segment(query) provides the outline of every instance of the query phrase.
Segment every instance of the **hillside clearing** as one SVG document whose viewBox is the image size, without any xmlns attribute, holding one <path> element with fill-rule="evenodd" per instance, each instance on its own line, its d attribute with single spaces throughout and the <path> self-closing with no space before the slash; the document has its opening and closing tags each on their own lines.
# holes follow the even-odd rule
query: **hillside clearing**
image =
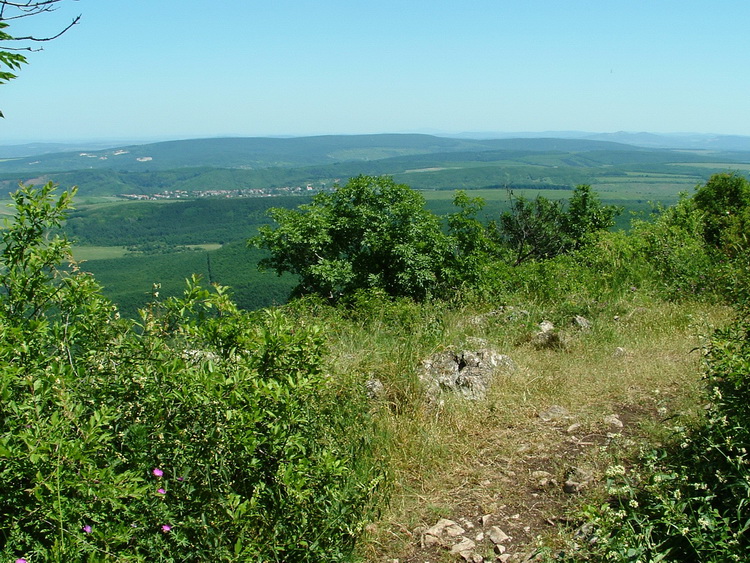
<svg viewBox="0 0 750 563">
<path fill-rule="evenodd" d="M 569 511 L 602 496 L 601 478 L 609 464 L 620 463 L 643 444 L 654 444 L 664 438 L 672 426 L 700 416 L 701 347 L 704 337 L 730 317 L 727 308 L 697 304 L 685 305 L 632 301 L 616 316 L 607 311 L 594 321 L 590 332 L 569 332 L 564 350 L 539 350 L 533 347 L 520 329 L 509 322 L 484 324 L 479 331 L 456 318 L 449 324 L 452 337 L 444 346 L 459 345 L 477 337 L 512 358 L 518 368 L 512 375 L 496 380 L 486 400 L 477 403 L 447 399 L 443 405 L 426 409 L 413 419 L 395 416 L 390 421 L 400 447 L 390 454 L 396 457 L 395 489 L 389 509 L 378 523 L 370 527 L 363 551 L 367 561 L 438 562 L 460 560 L 449 549 L 437 546 L 424 547 L 420 536 L 443 517 L 459 523 L 466 531 L 463 535 L 476 543 L 475 553 L 493 561 L 492 543 L 480 535 L 497 525 L 511 538 L 503 544 L 510 561 L 521 561 L 541 545 L 555 546 L 576 524 L 567 520 Z M 571 495 L 562 490 L 567 476 L 576 467 L 592 474 L 591 485 Z M 350 359 L 370 348 L 341 353 Z M 623 427 L 605 417 L 616 414 Z"/>
</svg>

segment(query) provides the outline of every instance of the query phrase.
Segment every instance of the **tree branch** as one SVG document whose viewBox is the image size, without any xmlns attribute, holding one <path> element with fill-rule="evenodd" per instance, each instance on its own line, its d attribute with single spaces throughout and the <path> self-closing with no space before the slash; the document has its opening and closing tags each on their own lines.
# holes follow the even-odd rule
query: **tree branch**
<svg viewBox="0 0 750 563">
<path fill-rule="evenodd" d="M 14 37 L 10 40 L 17 41 L 25 41 L 44 42 L 53 40 L 58 38 L 80 22 L 81 16 L 82 15 L 78 15 L 73 21 L 62 30 L 54 36 L 43 38 L 39 38 L 32 36 Z M 22 48 L 18 48 L 4 47 L 5 49 L 16 50 L 34 50 L 29 47 Z"/>
</svg>

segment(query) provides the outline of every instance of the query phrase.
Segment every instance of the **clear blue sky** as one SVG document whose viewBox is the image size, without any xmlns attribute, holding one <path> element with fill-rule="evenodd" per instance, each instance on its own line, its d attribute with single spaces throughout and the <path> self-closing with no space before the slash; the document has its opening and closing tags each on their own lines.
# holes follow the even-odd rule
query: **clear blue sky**
<svg viewBox="0 0 750 563">
<path fill-rule="evenodd" d="M 314 0 L 66 0 L 55 14 L 26 19 L 24 27 L 39 34 L 52 31 L 82 13 L 81 24 L 33 55 L 16 80 L 0 86 L 0 108 L 7 117 L 0 121 L 0 143 L 45 140 L 120 139 L 139 140 L 220 136 L 305 135 L 335 133 L 517 131 L 612 131 L 697 132 L 750 135 L 750 3 L 746 0 Z"/>
</svg>

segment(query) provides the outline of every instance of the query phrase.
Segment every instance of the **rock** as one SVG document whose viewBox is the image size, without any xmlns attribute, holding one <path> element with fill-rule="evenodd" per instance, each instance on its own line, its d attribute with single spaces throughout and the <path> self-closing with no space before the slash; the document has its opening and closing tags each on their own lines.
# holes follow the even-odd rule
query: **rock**
<svg viewBox="0 0 750 563">
<path fill-rule="evenodd" d="M 579 423 L 572 423 L 566 430 L 567 434 L 571 434 L 575 432 L 580 428 L 581 428 L 581 424 Z"/>
<path fill-rule="evenodd" d="M 367 394 L 370 399 L 378 399 L 384 397 L 386 393 L 385 387 L 379 379 L 375 378 L 369 378 L 365 384 Z"/>
<path fill-rule="evenodd" d="M 544 333 L 547 332 L 551 332 L 554 330 L 554 326 L 552 322 L 544 320 L 541 324 L 540 322 L 539 329 L 540 327 L 540 332 Z"/>
<path fill-rule="evenodd" d="M 569 473 L 563 488 L 566 493 L 570 494 L 574 494 L 579 492 L 588 486 L 594 478 L 593 473 L 587 469 L 578 467 L 572 469 Z"/>
<path fill-rule="evenodd" d="M 484 398 L 496 372 L 501 370 L 509 372 L 515 371 L 515 364 L 508 356 L 500 354 L 493 350 L 486 348 L 475 351 L 463 351 L 459 353 L 448 351 L 437 353 L 422 362 L 422 368 L 419 373 L 419 378 L 425 389 L 426 396 L 430 402 L 436 402 L 441 392 L 451 392 L 456 393 L 469 400 L 479 400 Z"/>
<path fill-rule="evenodd" d="M 507 542 L 510 538 L 502 529 L 497 526 L 493 526 L 488 530 L 487 536 L 495 545 L 500 544 Z"/>
<path fill-rule="evenodd" d="M 534 471 L 531 475 L 532 479 L 535 481 L 537 486 L 541 488 L 545 488 L 551 485 L 554 486 L 556 482 L 552 474 L 548 472 L 544 471 Z"/>
<path fill-rule="evenodd" d="M 486 527 L 488 525 L 492 518 L 492 515 L 490 514 L 486 514 L 481 517 L 481 523 L 483 527 Z"/>
<path fill-rule="evenodd" d="M 427 548 L 437 545 L 445 545 L 445 539 L 458 537 L 465 533 L 464 529 L 454 521 L 446 519 L 440 519 L 435 525 L 427 529 L 422 533 L 421 540 L 421 544 L 423 548 Z"/>
<path fill-rule="evenodd" d="M 473 522 L 465 518 L 461 518 L 460 521 L 460 525 L 466 529 L 467 530 L 471 530 L 475 528 L 475 526 Z"/>
<path fill-rule="evenodd" d="M 590 330 L 592 325 L 590 321 L 584 317 L 577 314 L 573 319 L 573 325 L 582 330 Z"/>
<path fill-rule="evenodd" d="M 565 408 L 559 405 L 551 405 L 547 410 L 539 412 L 538 415 L 540 419 L 546 422 L 561 420 L 569 418 L 569 411 Z"/>
<path fill-rule="evenodd" d="M 461 541 L 453 546 L 450 551 L 454 554 L 459 554 L 467 560 L 473 555 L 472 552 L 476 546 L 475 542 L 469 539 L 464 537 Z"/>
<path fill-rule="evenodd" d="M 617 347 L 613 355 L 615 357 L 622 357 L 626 355 L 627 353 L 624 347 Z"/>
<path fill-rule="evenodd" d="M 563 347 L 563 342 L 558 332 L 555 331 L 554 326 L 550 321 L 543 321 L 539 326 L 540 330 L 532 337 L 531 342 L 537 349 L 551 349 Z"/>
<path fill-rule="evenodd" d="M 615 428 L 623 428 L 623 423 L 617 414 L 612 414 L 604 417 L 603 422 L 608 425 Z"/>
</svg>

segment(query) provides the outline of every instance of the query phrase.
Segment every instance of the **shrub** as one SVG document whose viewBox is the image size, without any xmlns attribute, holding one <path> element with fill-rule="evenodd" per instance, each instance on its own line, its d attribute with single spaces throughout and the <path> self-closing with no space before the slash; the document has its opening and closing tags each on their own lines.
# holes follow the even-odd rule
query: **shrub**
<svg viewBox="0 0 750 563">
<path fill-rule="evenodd" d="M 93 280 L 74 266 L 62 268 L 56 264 L 70 253 L 67 240 L 46 235 L 63 219 L 71 194 L 53 200 L 51 184 L 41 189 L 23 188 L 14 195 L 18 217 L 5 233 L 2 260 L 0 314 L 0 555 L 9 560 L 21 557 L 53 561 L 113 560 L 124 561 L 346 561 L 384 486 L 385 469 L 378 455 L 374 429 L 360 388 L 326 376 L 322 367 L 323 343 L 320 327 L 291 321 L 281 312 L 244 313 L 235 307 L 224 288 L 204 289 L 193 278 L 182 297 L 150 303 L 138 323 L 119 320 Z"/>
<path fill-rule="evenodd" d="M 271 217 L 277 224 L 276 228 L 264 226 L 250 244 L 270 250 L 271 256 L 261 261 L 261 267 L 271 269 L 279 273 L 288 272 L 301 276 L 296 294 L 314 293 L 335 301 L 362 289 L 381 289 L 389 295 L 422 300 L 445 291 L 450 255 L 449 239 L 441 230 L 438 218 L 424 208 L 424 199 L 418 192 L 387 177 L 360 176 L 349 180 L 347 184 L 331 193 L 318 193 L 310 204 L 300 206 L 295 210 L 276 208 L 270 210 Z"/>
</svg>

